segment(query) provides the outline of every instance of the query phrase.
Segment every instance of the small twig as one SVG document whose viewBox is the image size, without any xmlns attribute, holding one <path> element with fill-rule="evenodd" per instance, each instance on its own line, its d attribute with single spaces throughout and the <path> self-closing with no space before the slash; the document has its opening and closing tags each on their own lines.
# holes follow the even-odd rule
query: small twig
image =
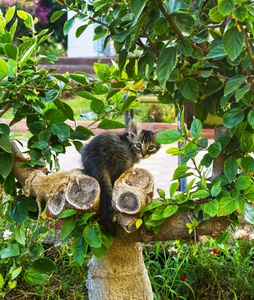
<svg viewBox="0 0 254 300">
<path fill-rule="evenodd" d="M 156 54 L 158 57 L 160 53 L 151 39 L 149 35 L 145 30 L 144 26 L 142 26 L 142 29 L 147 39 L 156 53 Z"/>
<path fill-rule="evenodd" d="M 252 54 L 252 50 L 250 44 L 248 40 L 248 35 L 246 31 L 240 23 L 239 25 L 241 29 L 241 32 L 244 33 L 246 48 L 247 46 L 247 52 L 250 59 L 253 70 L 254 70 L 254 62 Z"/>
</svg>

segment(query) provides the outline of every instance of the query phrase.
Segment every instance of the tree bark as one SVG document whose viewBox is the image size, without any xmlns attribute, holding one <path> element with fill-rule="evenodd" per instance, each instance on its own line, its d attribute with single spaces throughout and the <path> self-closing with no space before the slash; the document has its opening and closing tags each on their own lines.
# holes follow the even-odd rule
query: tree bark
<svg viewBox="0 0 254 300">
<path fill-rule="evenodd" d="M 124 240 L 115 237 L 113 244 L 110 247 L 108 253 L 100 260 L 93 256 L 88 265 L 88 274 L 87 285 L 89 296 L 89 300 L 127 300 L 131 299 L 140 300 L 152 300 L 153 298 L 152 289 L 147 270 L 143 261 L 142 248 L 140 243 L 130 243 Z"/>
</svg>

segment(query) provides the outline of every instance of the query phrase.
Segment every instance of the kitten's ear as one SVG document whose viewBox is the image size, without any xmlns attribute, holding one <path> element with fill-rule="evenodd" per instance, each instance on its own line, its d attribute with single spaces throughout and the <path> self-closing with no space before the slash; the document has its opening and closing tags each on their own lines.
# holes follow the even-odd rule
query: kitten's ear
<svg viewBox="0 0 254 300">
<path fill-rule="evenodd" d="M 161 128 L 157 129 L 154 133 L 155 138 L 159 135 L 166 130 L 168 129 L 166 128 Z"/>
<path fill-rule="evenodd" d="M 139 124 L 139 123 L 132 119 L 131 121 L 130 119 L 129 126 L 129 133 L 131 138 L 133 138 L 139 135 L 142 130 Z"/>
</svg>

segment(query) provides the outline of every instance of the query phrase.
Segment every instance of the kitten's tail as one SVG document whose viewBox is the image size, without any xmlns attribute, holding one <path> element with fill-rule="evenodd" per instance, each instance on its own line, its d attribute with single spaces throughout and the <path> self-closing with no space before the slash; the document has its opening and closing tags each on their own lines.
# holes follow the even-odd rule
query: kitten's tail
<svg viewBox="0 0 254 300">
<path fill-rule="evenodd" d="M 116 234 L 116 230 L 112 221 L 113 217 L 112 196 L 112 192 L 113 190 L 112 185 L 109 174 L 106 172 L 102 172 L 102 174 L 101 178 L 97 178 L 101 188 L 100 206 L 101 216 L 102 222 L 106 229 L 111 235 L 115 236 Z"/>
</svg>

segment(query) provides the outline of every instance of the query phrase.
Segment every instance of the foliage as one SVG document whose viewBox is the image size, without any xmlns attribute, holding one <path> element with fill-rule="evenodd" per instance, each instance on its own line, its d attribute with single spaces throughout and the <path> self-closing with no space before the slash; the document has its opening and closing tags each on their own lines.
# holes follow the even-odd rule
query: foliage
<svg viewBox="0 0 254 300">
<path fill-rule="evenodd" d="M 49 54 L 55 53 L 63 54 L 67 47 L 67 40 L 62 31 L 63 25 L 66 20 L 63 18 L 58 20 L 56 24 L 53 25 L 49 20 L 51 15 L 57 10 L 61 7 L 58 3 L 51 0 L 38 0 L 34 1 L 14 0 L 0 0 L 0 9 L 4 15 L 10 7 L 15 6 L 17 11 L 19 10 L 23 10 L 35 17 L 35 29 L 39 32 L 47 28 L 50 33 L 51 31 L 51 37 L 41 45 L 41 53 L 45 54 Z M 19 23 L 16 29 L 16 33 L 14 38 L 17 45 L 20 44 L 19 39 L 24 35 L 26 35 L 27 29 L 23 23 Z M 8 28 L 10 28 L 13 24 L 15 20 L 18 20 L 16 12 L 13 19 L 8 22 Z M 51 51 L 50 53 L 46 52 Z"/>
<path fill-rule="evenodd" d="M 76 36 L 80 36 L 90 23 L 97 23 L 94 40 L 105 37 L 105 47 L 112 39 L 118 58 L 111 66 L 94 63 L 96 78 L 82 72 L 58 74 L 53 67 L 48 70 L 38 65 L 45 60 L 53 64 L 58 58 L 53 55 L 40 55 L 39 46 L 51 36 L 47 30 L 36 31 L 36 18 L 21 9 L 16 12 L 29 32 L 20 38 L 21 43 L 18 47 L 14 41 L 18 22 L 14 19 L 15 7 L 9 8 L 0 18 L 0 76 L 1 106 L 0 117 L 12 107 L 14 112 L 11 126 L 24 118 L 32 135 L 26 147 L 30 158 L 20 165 L 38 167 L 49 165 L 49 171 L 59 170 L 58 155 L 66 152 L 66 147 L 74 145 L 79 151 L 83 141 L 94 135 L 89 126 L 102 120 L 97 127 L 104 129 L 124 128 L 123 124 L 113 119 L 118 115 L 139 105 L 139 97 L 143 95 L 153 95 L 164 105 L 173 104 L 176 111 L 181 113 L 182 131 L 172 130 L 166 131 L 157 138 L 158 142 L 169 144 L 177 141 L 182 144 L 181 149 L 169 148 L 167 152 L 172 155 L 183 155 L 182 164 L 174 171 L 173 180 L 191 176 L 196 176 L 189 183 L 185 192 L 177 193 L 178 183 L 174 181 L 170 187 L 170 199 L 165 198 L 165 192 L 159 192 L 162 199 L 144 209 L 142 222 L 158 232 L 163 221 L 177 211 L 185 213 L 194 208 L 196 218 L 186 224 L 191 235 L 200 221 L 207 221 L 215 216 L 229 216 L 234 224 L 238 224 L 239 212 L 249 223 L 254 223 L 253 193 L 254 189 L 254 160 L 252 156 L 254 148 L 253 67 L 252 45 L 254 37 L 253 23 L 254 17 L 252 1 L 231 0 L 207 1 L 150 0 L 111 1 L 103 0 L 93 1 L 88 5 L 82 1 L 68 4 L 63 0 L 59 0 L 66 8 L 55 12 L 51 17 L 52 22 L 67 14 L 67 8 L 75 11 L 75 15 L 64 23 L 63 31 L 66 36 L 77 18 L 83 20 L 85 24 L 77 29 Z M 6 196 L 1 204 L 6 227 L 13 233 L 13 240 L 0 245 L 1 259 L 9 262 L 11 256 L 15 262 L 1 278 L 1 284 L 10 281 L 9 289 L 16 285 L 15 279 L 20 273 L 28 283 L 44 283 L 48 278 L 47 274 L 55 269 L 55 265 L 43 256 L 43 251 L 36 245 L 32 248 L 32 241 L 40 236 L 41 232 L 31 221 L 39 215 L 35 199 L 26 197 L 11 172 L 14 159 L 12 155 L 10 129 L 6 124 L 0 124 L 0 177 Z M 103 256 L 112 240 L 90 215 L 84 215 L 80 220 L 74 211 L 68 210 L 59 217 L 63 219 L 61 242 L 65 242 L 71 237 L 75 237 L 71 251 L 77 263 L 82 264 L 86 251 L 91 250 L 99 259 Z M 87 128 L 76 126 L 73 111 L 68 104 L 60 100 L 60 94 L 70 90 L 90 103 L 90 112 L 84 114 L 83 118 L 92 121 Z M 202 125 L 208 114 L 220 117 L 229 134 L 221 136 L 209 146 L 207 139 L 202 138 Z M 190 127 L 190 138 L 185 127 L 183 106 L 186 101 L 194 104 L 195 118 Z M 208 177 L 212 164 L 221 154 L 225 154 L 224 173 L 213 178 Z M 207 152 L 198 166 L 194 157 L 203 149 Z M 66 120 L 73 121 L 73 127 L 67 124 Z M 30 226 L 32 233 L 25 229 Z M 28 259 L 34 262 L 29 266 Z"/>
<path fill-rule="evenodd" d="M 65 35 L 69 32 L 77 18 L 82 18 L 88 22 L 76 30 L 76 36 L 81 35 L 89 23 L 97 23 L 94 39 L 105 38 L 105 46 L 112 40 L 118 57 L 117 71 L 111 73 L 107 67 L 96 72 L 101 85 L 110 80 L 110 88 L 119 88 L 127 94 L 124 103 L 120 92 L 108 90 L 106 97 L 118 102 L 122 112 L 136 103 L 141 95 L 154 95 L 163 104 L 173 103 L 177 112 L 182 112 L 182 133 L 175 130 L 166 131 L 157 138 L 158 143 L 169 144 L 177 141 L 182 144 L 181 149 L 170 148 L 167 152 L 172 155 L 183 155 L 182 164 L 174 171 L 173 180 L 195 175 L 198 181 L 191 180 L 185 193 L 175 194 L 178 183 L 173 183 L 170 188 L 170 200 L 162 196 L 165 202 L 155 203 L 143 210 L 143 218 L 146 225 L 158 231 L 163 220 L 177 211 L 186 212 L 193 208 L 198 219 L 200 211 L 206 221 L 215 216 L 224 216 L 229 215 L 233 223 L 238 224 L 238 212 L 249 222 L 254 223 L 253 190 L 254 159 L 251 155 L 254 150 L 253 70 L 254 64 L 252 49 L 254 38 L 253 20 L 254 22 L 253 1 L 232 0 L 208 1 L 189 1 L 163 0 L 149 1 L 144 0 L 118 1 L 109 1 L 103 0 L 91 1 L 90 7 L 78 1 L 69 5 L 62 0 L 62 4 L 77 13 L 64 24 Z M 222 123 L 228 130 L 228 135 L 221 136 L 212 144 L 208 146 L 208 140 L 201 137 L 202 124 L 206 119 L 208 114 L 221 117 Z M 184 124 L 183 105 L 186 101 L 193 103 L 195 110 L 195 119 L 191 125 L 189 138 Z M 213 163 L 220 154 L 225 152 L 224 173 L 208 180 L 209 172 Z M 195 156 L 204 148 L 207 152 L 198 166 L 195 160 Z M 52 21 L 60 17 L 65 11 L 53 13 Z M 194 221 L 190 227 L 191 231 L 199 224 Z M 192 161 L 192 167 L 185 164 Z M 141 83 L 143 88 L 136 89 Z"/>
<path fill-rule="evenodd" d="M 254 295 L 253 281 L 254 275 L 253 263 L 254 261 L 254 244 L 253 235 L 247 234 L 246 236 L 231 240 L 223 245 L 219 239 L 218 241 L 208 237 L 199 237 L 199 241 L 195 244 L 191 243 L 189 245 L 184 242 L 177 241 L 163 244 L 159 242 L 151 251 L 144 246 L 144 256 L 154 293 L 154 299 L 158 300 L 167 299 L 202 299 L 206 298 L 213 299 L 252 299 Z M 231 235 L 227 233 L 228 238 Z"/>
</svg>

